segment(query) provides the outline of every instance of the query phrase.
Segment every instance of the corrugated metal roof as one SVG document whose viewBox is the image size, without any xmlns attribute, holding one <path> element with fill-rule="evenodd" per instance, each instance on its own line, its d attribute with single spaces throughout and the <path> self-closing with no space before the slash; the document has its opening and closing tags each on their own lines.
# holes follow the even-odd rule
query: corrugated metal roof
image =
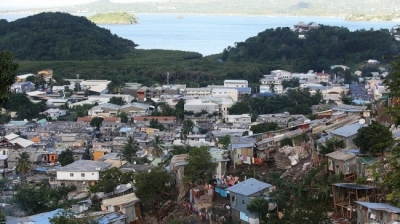
<svg viewBox="0 0 400 224">
<path fill-rule="evenodd" d="M 332 131 L 331 133 L 337 135 L 345 137 L 349 137 L 355 135 L 360 128 L 368 126 L 369 125 L 365 125 L 367 124 L 362 125 L 357 122 L 357 123 L 352 124 L 348 125 L 345 126 Z"/>
<path fill-rule="evenodd" d="M 254 179 L 255 178 L 250 178 L 246 180 L 237 184 L 226 189 L 227 191 L 232 192 L 246 196 L 247 196 L 251 195 L 260 191 L 262 191 L 272 186 L 273 185 Z"/>
<path fill-rule="evenodd" d="M 349 160 L 355 158 L 355 155 L 351 153 L 344 151 L 338 150 L 340 151 L 335 151 L 331 153 L 327 154 L 326 155 L 326 156 L 336 160 L 342 160 L 344 161 Z"/>
<path fill-rule="evenodd" d="M 400 208 L 387 204 L 381 203 L 363 202 L 359 201 L 355 201 L 355 203 L 357 203 L 363 206 L 373 210 L 378 210 L 385 211 L 393 213 L 400 213 Z"/>
<path fill-rule="evenodd" d="M 353 189 L 362 190 L 374 189 L 376 187 L 365 185 L 356 184 L 352 183 L 336 183 L 331 185 L 345 188 Z"/>
</svg>

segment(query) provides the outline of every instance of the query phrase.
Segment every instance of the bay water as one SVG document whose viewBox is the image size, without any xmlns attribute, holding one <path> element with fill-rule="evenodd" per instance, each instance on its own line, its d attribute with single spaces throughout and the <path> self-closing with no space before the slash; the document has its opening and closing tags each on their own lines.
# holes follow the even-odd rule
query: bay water
<svg viewBox="0 0 400 224">
<path fill-rule="evenodd" d="M 352 31 L 360 29 L 390 29 L 399 23 L 395 22 L 377 22 L 355 21 L 347 21 L 342 18 L 318 17 L 275 17 L 259 15 L 197 14 L 168 14 L 143 13 L 135 15 L 138 17 L 138 24 L 128 25 L 98 25 L 101 27 L 108 29 L 114 34 L 133 41 L 137 44 L 139 49 L 158 49 L 177 50 L 199 52 L 204 56 L 221 53 L 227 46 L 234 46 L 235 42 L 241 42 L 267 29 L 279 27 L 291 27 L 301 21 L 308 23 L 313 22 L 326 25 L 346 27 Z M 0 14 L 0 19 L 4 19 L 11 21 L 28 16 L 30 14 Z M 88 16 L 88 14 L 77 14 L 81 16 Z"/>
</svg>

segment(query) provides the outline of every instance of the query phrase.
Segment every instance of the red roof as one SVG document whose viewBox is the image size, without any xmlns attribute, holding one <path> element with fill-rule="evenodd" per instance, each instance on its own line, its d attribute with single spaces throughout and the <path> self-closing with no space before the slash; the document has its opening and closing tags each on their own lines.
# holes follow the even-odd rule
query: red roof
<svg viewBox="0 0 400 224">
<path fill-rule="evenodd" d="M 107 122 L 119 122 L 120 120 L 120 118 L 118 117 L 103 117 L 104 120 L 102 121 Z M 91 120 L 95 117 L 86 116 L 84 117 L 78 117 L 77 122 L 91 122 Z"/>
<path fill-rule="evenodd" d="M 150 121 L 152 119 L 161 120 L 159 121 L 165 120 L 169 120 L 173 121 L 176 120 L 176 117 L 172 116 L 137 116 L 133 118 L 135 119 L 134 120 L 138 121 L 142 121 L 146 119 L 146 120 Z"/>
</svg>

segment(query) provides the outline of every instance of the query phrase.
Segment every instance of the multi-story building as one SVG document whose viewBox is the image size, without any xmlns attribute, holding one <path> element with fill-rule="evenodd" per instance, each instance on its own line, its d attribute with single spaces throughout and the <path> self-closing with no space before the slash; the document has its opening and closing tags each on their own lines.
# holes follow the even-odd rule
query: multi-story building
<svg viewBox="0 0 400 224">
<path fill-rule="evenodd" d="M 225 80 L 224 83 L 224 87 L 248 87 L 248 81 L 246 80 Z"/>
</svg>

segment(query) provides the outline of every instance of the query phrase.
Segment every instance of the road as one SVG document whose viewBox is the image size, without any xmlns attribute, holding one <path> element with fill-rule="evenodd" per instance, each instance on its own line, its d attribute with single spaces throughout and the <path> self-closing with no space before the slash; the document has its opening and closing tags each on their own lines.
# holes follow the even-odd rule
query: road
<svg viewBox="0 0 400 224">
<path fill-rule="evenodd" d="M 373 95 L 370 95 L 368 94 L 366 89 L 365 89 L 363 84 L 350 84 L 349 87 L 351 94 L 351 96 L 355 99 L 361 100 L 368 101 L 372 102 L 374 98 L 373 99 Z"/>
</svg>

